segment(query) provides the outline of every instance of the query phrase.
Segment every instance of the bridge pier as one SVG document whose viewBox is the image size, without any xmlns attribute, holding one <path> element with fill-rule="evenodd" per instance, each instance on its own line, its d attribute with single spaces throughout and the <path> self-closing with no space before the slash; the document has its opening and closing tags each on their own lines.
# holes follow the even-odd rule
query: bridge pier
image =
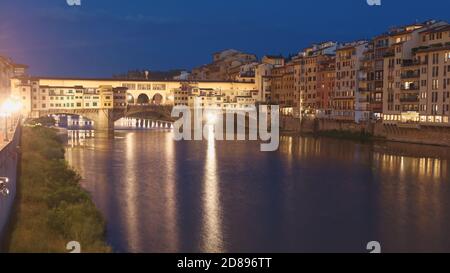
<svg viewBox="0 0 450 273">
<path fill-rule="evenodd" d="M 94 130 L 99 132 L 97 133 L 96 131 L 96 135 L 98 135 L 98 133 L 104 134 L 111 135 L 114 133 L 114 115 L 112 110 L 104 109 L 102 109 L 98 111 L 97 116 L 94 123 Z"/>
</svg>

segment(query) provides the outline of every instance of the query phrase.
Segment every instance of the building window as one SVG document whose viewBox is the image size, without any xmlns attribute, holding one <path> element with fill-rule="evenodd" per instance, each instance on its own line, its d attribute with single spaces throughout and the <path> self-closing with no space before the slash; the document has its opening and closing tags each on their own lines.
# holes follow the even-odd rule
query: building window
<svg viewBox="0 0 450 273">
<path fill-rule="evenodd" d="M 138 84 L 137 87 L 138 90 L 151 90 L 151 84 Z"/>
<path fill-rule="evenodd" d="M 435 79 L 432 81 L 432 90 L 437 90 L 439 87 L 439 80 Z"/>
<path fill-rule="evenodd" d="M 166 84 L 153 84 L 153 90 L 166 90 Z"/>
<path fill-rule="evenodd" d="M 433 54 L 433 64 L 439 64 L 439 53 L 435 53 L 437 54 Z"/>
<path fill-rule="evenodd" d="M 439 75 L 439 67 L 437 66 L 435 67 L 433 67 L 432 72 L 432 77 L 438 77 Z"/>
<path fill-rule="evenodd" d="M 127 88 L 130 90 L 136 90 L 136 84 L 124 83 L 123 82 L 122 87 L 126 87 Z"/>
<path fill-rule="evenodd" d="M 432 92 L 432 102 L 434 102 L 434 103 L 438 101 L 438 93 L 436 92 Z"/>
</svg>

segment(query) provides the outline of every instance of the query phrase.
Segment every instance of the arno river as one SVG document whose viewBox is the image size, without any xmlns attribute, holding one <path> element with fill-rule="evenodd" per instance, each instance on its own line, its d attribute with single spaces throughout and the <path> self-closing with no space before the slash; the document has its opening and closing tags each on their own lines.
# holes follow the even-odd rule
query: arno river
<svg viewBox="0 0 450 273">
<path fill-rule="evenodd" d="M 363 143 L 355 141 L 326 138 L 298 137 L 282 137 L 279 150 L 275 152 L 260 152 L 259 142 L 242 142 L 204 141 L 173 142 L 171 131 L 159 130 L 116 131 L 114 139 L 99 138 L 81 139 L 69 142 L 66 158 L 83 176 L 83 185 L 92 195 L 96 204 L 107 220 L 108 241 L 116 252 L 365 252 L 368 241 L 380 241 L 383 252 L 402 251 L 450 251 L 450 197 L 449 160 L 450 150 L 446 148 L 395 143 Z"/>
</svg>

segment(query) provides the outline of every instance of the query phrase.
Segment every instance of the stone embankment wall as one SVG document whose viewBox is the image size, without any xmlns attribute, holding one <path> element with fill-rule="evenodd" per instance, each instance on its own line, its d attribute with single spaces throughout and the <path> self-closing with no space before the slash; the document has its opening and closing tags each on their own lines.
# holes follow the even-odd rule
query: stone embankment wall
<svg viewBox="0 0 450 273">
<path fill-rule="evenodd" d="M 280 117 L 280 126 L 282 131 L 289 132 L 308 133 L 319 134 L 322 132 L 329 132 L 331 131 L 346 132 L 353 134 L 362 134 L 369 135 L 374 137 L 391 141 L 410 143 L 435 145 L 446 146 L 450 146 L 450 127 L 407 125 L 390 125 L 379 122 L 375 123 L 371 122 L 357 124 L 357 123 L 350 121 L 342 121 L 327 119 L 303 119 L 302 121 L 291 117 Z"/>
<path fill-rule="evenodd" d="M 374 126 L 373 135 L 376 137 L 382 137 L 388 140 L 393 141 L 412 143 L 423 144 L 437 145 L 444 146 L 450 146 L 450 128 L 446 127 L 430 126 L 404 127 L 400 127 L 396 125 L 384 125 L 380 123 Z"/>
</svg>

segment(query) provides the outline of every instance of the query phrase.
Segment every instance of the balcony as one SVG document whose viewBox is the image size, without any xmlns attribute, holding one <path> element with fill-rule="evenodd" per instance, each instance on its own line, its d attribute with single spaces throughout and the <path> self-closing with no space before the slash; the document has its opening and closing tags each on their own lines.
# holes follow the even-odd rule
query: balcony
<svg viewBox="0 0 450 273">
<path fill-rule="evenodd" d="M 415 103 L 419 102 L 419 97 L 418 95 L 416 96 L 405 96 L 400 98 L 400 102 L 403 103 Z"/>
<path fill-rule="evenodd" d="M 382 112 L 383 107 L 383 103 L 378 101 L 371 101 L 370 108 L 373 112 Z"/>
<path fill-rule="evenodd" d="M 419 86 L 420 85 L 410 85 L 407 87 L 403 85 L 401 87 L 402 92 L 403 91 L 418 91 L 420 89 Z"/>
<path fill-rule="evenodd" d="M 382 56 L 385 57 L 394 57 L 395 56 L 395 52 L 392 50 L 388 51 Z"/>
<path fill-rule="evenodd" d="M 378 49 L 380 49 L 385 48 L 389 46 L 389 43 L 384 42 L 380 41 L 379 41 L 375 44 L 375 48 Z"/>
<path fill-rule="evenodd" d="M 384 79 L 375 79 L 375 90 L 379 91 L 383 91 L 383 85 L 384 87 L 383 80 Z"/>
<path fill-rule="evenodd" d="M 371 55 L 367 55 L 363 57 L 359 60 L 362 62 L 369 62 L 373 60 L 373 57 Z"/>
<path fill-rule="evenodd" d="M 403 60 L 402 65 L 402 67 L 406 67 L 417 66 L 421 64 L 418 60 Z"/>
<path fill-rule="evenodd" d="M 364 64 L 361 66 L 360 65 L 360 70 L 365 71 L 369 71 L 374 70 L 373 66 L 372 65 Z"/>
<path fill-rule="evenodd" d="M 375 66 L 375 70 L 384 70 L 384 64 L 382 63 L 376 63 Z"/>
<path fill-rule="evenodd" d="M 420 74 L 418 70 L 416 71 L 408 71 L 401 74 L 401 78 L 404 79 L 419 78 L 420 76 Z"/>
<path fill-rule="evenodd" d="M 440 43 L 432 44 L 428 46 L 423 46 L 417 47 L 412 49 L 413 54 L 415 54 L 418 52 L 426 52 L 435 49 L 446 49 L 450 48 L 450 42 L 446 42 L 448 43 Z"/>
<path fill-rule="evenodd" d="M 369 103 L 370 102 L 368 98 L 359 98 L 358 101 L 360 103 Z"/>
</svg>

